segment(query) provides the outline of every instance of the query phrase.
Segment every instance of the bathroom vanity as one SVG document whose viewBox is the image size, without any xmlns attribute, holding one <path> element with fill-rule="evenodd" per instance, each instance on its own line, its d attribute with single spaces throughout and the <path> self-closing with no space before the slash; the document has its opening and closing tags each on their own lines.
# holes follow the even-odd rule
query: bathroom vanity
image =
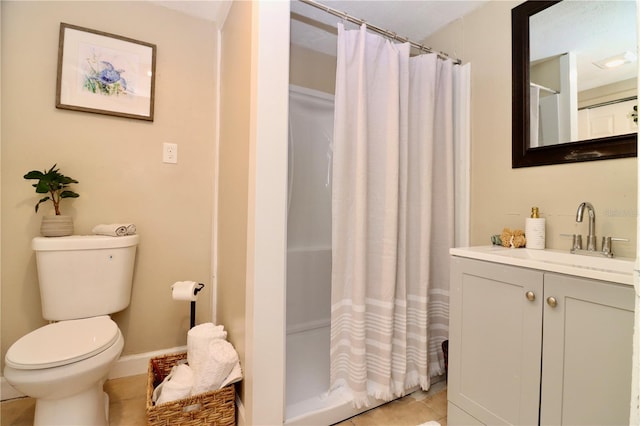
<svg viewBox="0 0 640 426">
<path fill-rule="evenodd" d="M 578 255 L 552 250 L 511 249 L 499 247 L 474 247 L 451 249 L 450 326 L 448 393 L 448 425 L 510 424 L 517 425 L 601 425 L 628 424 L 630 402 L 634 308 L 633 261 L 626 259 L 610 259 Z"/>
</svg>

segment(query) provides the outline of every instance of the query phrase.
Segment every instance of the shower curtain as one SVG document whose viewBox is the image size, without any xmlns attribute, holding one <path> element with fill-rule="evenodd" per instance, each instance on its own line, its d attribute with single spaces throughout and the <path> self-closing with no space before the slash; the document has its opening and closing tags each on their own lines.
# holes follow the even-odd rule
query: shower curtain
<svg viewBox="0 0 640 426">
<path fill-rule="evenodd" d="M 533 148 L 539 146 L 539 125 L 540 103 L 540 88 L 536 86 L 530 86 L 530 141 L 529 145 Z"/>
<path fill-rule="evenodd" d="M 468 112 L 468 99 L 454 91 L 454 85 L 468 86 L 468 74 L 449 60 L 443 61 L 434 54 L 409 57 L 410 44 L 396 44 L 366 31 L 366 24 L 358 30 L 347 30 L 339 23 L 334 128 L 334 146 L 332 219 L 331 388 L 346 387 L 352 392 L 355 407 L 368 406 L 368 396 L 389 400 L 403 395 L 408 388 L 420 385 L 424 390 L 430 386 L 430 377 L 444 373 L 444 363 L 440 345 L 448 337 L 449 248 L 454 245 L 454 128 L 459 119 L 454 102 L 463 104 L 462 111 Z"/>
</svg>

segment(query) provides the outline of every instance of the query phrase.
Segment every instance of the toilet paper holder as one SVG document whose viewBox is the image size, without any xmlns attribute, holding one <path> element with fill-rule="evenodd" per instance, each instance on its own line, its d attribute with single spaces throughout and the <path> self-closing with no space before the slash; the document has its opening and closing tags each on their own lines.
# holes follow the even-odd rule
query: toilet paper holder
<svg viewBox="0 0 640 426">
<path fill-rule="evenodd" d="M 205 286 L 205 284 L 203 283 L 197 283 L 197 287 L 194 290 L 194 295 L 197 295 L 198 292 L 202 290 Z"/>
<path fill-rule="evenodd" d="M 176 300 L 186 300 L 190 301 L 190 328 L 195 327 L 195 314 L 197 295 L 205 286 L 205 284 L 192 281 L 181 281 L 175 283 L 171 286 L 173 299 Z"/>
<path fill-rule="evenodd" d="M 193 328 L 195 325 L 195 318 L 196 302 L 191 300 L 190 305 L 190 328 Z M 194 296 L 205 287 L 204 283 L 198 283 L 196 287 L 194 289 Z"/>
</svg>

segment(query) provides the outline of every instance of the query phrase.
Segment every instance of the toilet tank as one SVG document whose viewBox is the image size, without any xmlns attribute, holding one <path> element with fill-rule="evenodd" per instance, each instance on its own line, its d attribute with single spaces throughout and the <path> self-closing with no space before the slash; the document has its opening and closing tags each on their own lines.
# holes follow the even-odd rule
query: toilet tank
<svg viewBox="0 0 640 426">
<path fill-rule="evenodd" d="M 43 318 L 50 320 L 63 320 L 84 318 L 110 314 L 125 309 L 130 303 L 135 254 L 139 236 L 133 235 L 114 237 L 97 235 L 79 236 L 74 235 L 65 237 L 37 237 L 32 240 L 32 247 L 35 252 L 42 306 Z"/>
</svg>

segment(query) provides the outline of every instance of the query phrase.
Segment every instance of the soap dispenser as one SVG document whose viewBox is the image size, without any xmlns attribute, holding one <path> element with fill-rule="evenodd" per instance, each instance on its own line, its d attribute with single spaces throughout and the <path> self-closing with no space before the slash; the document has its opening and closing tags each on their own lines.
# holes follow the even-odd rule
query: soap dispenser
<svg viewBox="0 0 640 426">
<path fill-rule="evenodd" d="M 545 249 L 545 218 L 539 218 L 539 211 L 538 207 L 532 207 L 531 216 L 530 218 L 526 218 L 525 228 L 526 248 L 535 249 Z"/>
</svg>

